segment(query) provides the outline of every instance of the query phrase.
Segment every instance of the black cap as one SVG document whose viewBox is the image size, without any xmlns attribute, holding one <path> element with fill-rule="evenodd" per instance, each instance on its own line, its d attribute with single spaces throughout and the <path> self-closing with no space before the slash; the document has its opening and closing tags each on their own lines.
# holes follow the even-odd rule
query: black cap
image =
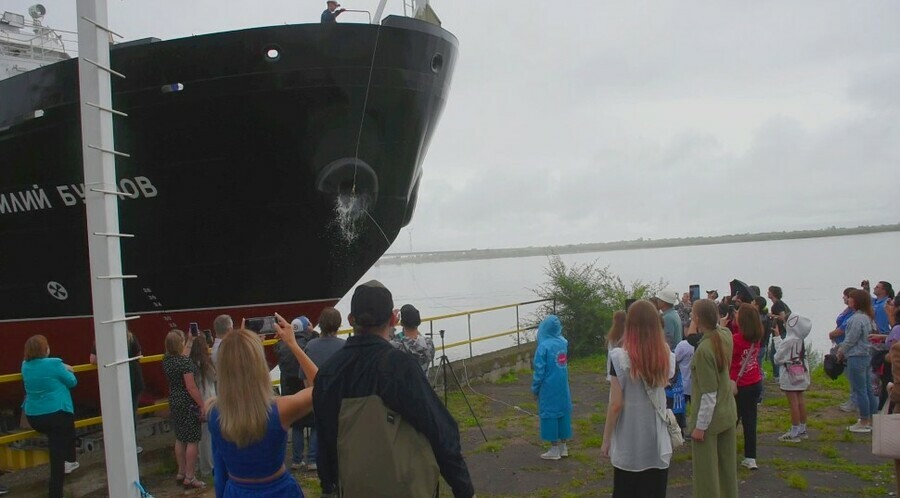
<svg viewBox="0 0 900 498">
<path fill-rule="evenodd" d="M 354 324 L 365 327 L 373 327 L 385 325 L 389 322 L 393 313 L 392 293 L 377 280 L 372 280 L 358 286 L 355 290 L 351 300 L 351 307 L 350 314 L 354 319 Z"/>
<path fill-rule="evenodd" d="M 401 316 L 400 320 L 402 326 L 411 328 L 418 327 L 421 323 L 420 311 L 410 304 L 406 304 L 400 308 L 400 312 Z"/>
</svg>

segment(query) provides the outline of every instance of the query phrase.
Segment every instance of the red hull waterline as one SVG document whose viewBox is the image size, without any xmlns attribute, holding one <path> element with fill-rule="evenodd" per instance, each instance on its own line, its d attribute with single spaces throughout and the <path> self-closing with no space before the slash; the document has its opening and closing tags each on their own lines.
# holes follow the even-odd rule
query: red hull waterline
<svg viewBox="0 0 900 498">
<path fill-rule="evenodd" d="M 128 322 L 129 328 L 138 338 L 145 356 L 163 354 L 165 335 L 173 328 L 178 328 L 186 332 L 190 322 L 198 322 L 200 330 L 213 329 L 213 319 L 222 314 L 230 314 L 238 328 L 242 318 L 269 316 L 276 312 L 289 320 L 302 315 L 307 316 L 315 325 L 322 310 L 337 303 L 337 299 L 233 307 L 161 312 L 141 313 L 139 319 Z M 20 373 L 24 342 L 32 335 L 41 334 L 47 337 L 51 350 L 51 356 L 62 358 L 67 364 L 76 365 L 88 363 L 94 340 L 93 318 L 90 316 L 0 321 L 0 336 L 4 337 L 4 345 L 7 350 L 0 360 L 0 374 Z M 99 407 L 99 392 L 97 371 L 77 373 L 78 385 L 72 392 L 77 412 L 96 412 Z M 146 387 L 141 399 L 141 404 L 151 404 L 167 396 L 167 382 L 160 362 L 142 364 Z M 0 410 L 13 410 L 21 406 L 25 394 L 21 382 L 0 383 Z M 271 366 L 275 366 L 271 348 L 266 348 Z"/>
</svg>

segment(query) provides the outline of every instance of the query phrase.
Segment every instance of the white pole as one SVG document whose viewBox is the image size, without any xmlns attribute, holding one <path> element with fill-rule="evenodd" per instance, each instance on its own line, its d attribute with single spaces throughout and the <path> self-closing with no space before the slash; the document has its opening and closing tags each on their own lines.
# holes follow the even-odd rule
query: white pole
<svg viewBox="0 0 900 498">
<path fill-rule="evenodd" d="M 387 1 L 388 0 L 380 0 L 373 17 L 371 23 L 374 24 L 380 24 Z"/>
<path fill-rule="evenodd" d="M 112 113 L 102 109 L 113 109 L 109 68 L 109 33 L 101 27 L 108 26 L 107 0 L 77 0 L 80 101 L 88 241 L 90 261 L 94 324 L 103 426 L 104 443 L 109 497 L 140 498 L 140 493 L 135 483 L 139 479 L 129 369 L 126 363 L 104 366 L 128 357 L 119 237 L 103 235 L 118 232 L 118 203 L 116 194 L 103 193 L 117 191 L 114 155 L 108 151 L 114 150 Z"/>
</svg>

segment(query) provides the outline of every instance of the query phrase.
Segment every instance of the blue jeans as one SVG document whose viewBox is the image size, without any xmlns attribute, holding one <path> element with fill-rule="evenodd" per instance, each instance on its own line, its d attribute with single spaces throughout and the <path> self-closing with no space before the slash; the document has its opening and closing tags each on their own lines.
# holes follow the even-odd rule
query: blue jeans
<svg viewBox="0 0 900 498">
<path fill-rule="evenodd" d="M 304 461 L 303 457 L 304 449 L 304 428 L 292 427 L 292 463 L 296 464 Z M 316 463 L 317 459 L 317 453 L 318 445 L 316 428 L 310 428 L 309 439 L 309 448 L 307 454 L 306 464 Z"/>
<path fill-rule="evenodd" d="M 847 358 L 847 366 L 846 370 L 851 389 L 851 398 L 857 405 L 861 419 L 866 420 L 871 420 L 872 414 L 877 411 L 878 401 L 873 392 L 872 387 L 872 375 L 870 365 L 870 358 L 867 354 L 866 356 L 852 356 Z"/>
</svg>

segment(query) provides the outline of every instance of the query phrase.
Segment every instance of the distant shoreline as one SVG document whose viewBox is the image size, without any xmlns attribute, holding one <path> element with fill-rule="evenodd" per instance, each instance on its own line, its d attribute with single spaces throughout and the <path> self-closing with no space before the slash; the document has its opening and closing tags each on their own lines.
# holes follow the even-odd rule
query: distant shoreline
<svg viewBox="0 0 900 498">
<path fill-rule="evenodd" d="M 827 229 L 722 235 L 716 236 L 636 240 L 598 243 L 590 243 L 556 246 L 509 248 L 497 249 L 479 249 L 385 254 L 375 265 L 442 262 L 541 256 L 552 254 L 572 254 L 654 248 L 663 248 L 766 241 L 835 237 L 900 231 L 900 223 L 890 225 L 862 226 L 851 228 L 840 228 L 832 227 Z"/>
</svg>

